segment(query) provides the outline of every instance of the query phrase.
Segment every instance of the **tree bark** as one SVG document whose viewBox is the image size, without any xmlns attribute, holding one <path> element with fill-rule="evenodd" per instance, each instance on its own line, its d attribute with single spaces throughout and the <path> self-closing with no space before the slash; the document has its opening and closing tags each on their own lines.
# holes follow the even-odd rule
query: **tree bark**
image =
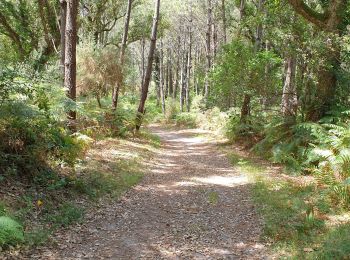
<svg viewBox="0 0 350 260">
<path fill-rule="evenodd" d="M 212 25 L 212 2 L 211 0 L 207 0 L 207 23 L 206 42 L 206 54 L 207 62 L 206 66 L 205 85 L 205 91 L 204 96 L 206 101 L 207 100 L 209 96 L 210 89 L 209 76 L 212 64 L 211 55 L 211 45 Z"/>
<path fill-rule="evenodd" d="M 250 114 L 250 106 L 251 96 L 249 94 L 245 94 L 244 96 L 243 105 L 242 105 L 240 121 L 242 123 L 247 123 L 247 118 Z"/>
<path fill-rule="evenodd" d="M 188 55 L 187 60 L 187 72 L 186 91 L 185 96 L 186 100 L 186 104 L 187 112 L 190 112 L 190 87 L 191 79 L 192 61 L 192 16 L 190 19 L 190 25 L 188 29 L 189 37 Z"/>
<path fill-rule="evenodd" d="M 337 82 L 336 71 L 340 65 L 340 50 L 331 42 L 328 54 L 325 54 L 325 58 L 328 64 L 326 66 L 322 66 L 319 71 L 318 82 L 318 88 L 316 93 L 316 97 L 313 104 L 310 107 L 309 111 L 307 111 L 306 119 L 312 121 L 317 121 L 323 117 L 330 108 L 333 102 L 335 94 Z M 346 8 L 347 0 L 330 0 L 327 9 L 322 12 L 318 12 L 310 7 L 302 0 L 287 0 L 289 2 L 296 12 L 323 31 L 340 34 L 343 28 L 341 28 L 344 19 L 344 15 Z"/>
<path fill-rule="evenodd" d="M 145 103 L 147 99 L 150 80 L 151 79 L 152 67 L 157 38 L 157 30 L 159 17 L 160 7 L 160 0 L 156 0 L 155 5 L 155 11 L 153 21 L 151 37 L 151 41 L 148 59 L 147 69 L 145 74 L 145 78 L 144 82 L 142 86 L 140 103 L 139 104 L 138 111 L 136 119 L 136 130 L 138 131 L 140 128 L 142 123 L 142 119 L 145 112 Z"/>
<path fill-rule="evenodd" d="M 181 45 L 181 39 L 179 35 L 178 37 L 177 53 L 176 70 L 176 80 L 174 88 L 173 97 L 175 99 L 177 98 L 177 94 L 179 87 L 181 79 L 180 72 L 180 63 Z"/>
<path fill-rule="evenodd" d="M 287 122 L 294 122 L 297 114 L 297 102 L 298 104 L 297 97 L 295 80 L 296 64 L 296 60 L 295 56 L 292 55 L 286 59 L 286 68 L 284 84 L 283 91 L 281 106 L 281 111 Z"/>
<path fill-rule="evenodd" d="M 168 96 L 173 97 L 174 88 L 173 75 L 173 70 L 172 57 L 172 53 L 170 48 L 168 48 L 168 72 L 169 78 L 168 76 L 169 84 L 168 82 L 169 87 L 169 91 Z"/>
<path fill-rule="evenodd" d="M 0 24 L 2 24 L 7 33 L 8 36 L 17 47 L 18 51 L 19 54 L 21 59 L 24 59 L 27 53 L 26 52 L 23 46 L 21 38 L 19 34 L 12 28 L 8 22 L 6 17 L 0 12 Z"/>
<path fill-rule="evenodd" d="M 161 40 L 160 43 L 159 47 L 160 59 L 160 94 L 162 107 L 162 111 L 164 115 L 166 111 L 164 110 L 166 109 L 165 104 L 165 100 L 164 81 L 165 80 L 164 73 L 164 59 L 163 44 Z"/>
<path fill-rule="evenodd" d="M 224 45 L 225 44 L 227 43 L 227 28 L 226 13 L 225 0 L 222 0 L 221 9 L 222 7 L 222 14 L 223 30 Z"/>
<path fill-rule="evenodd" d="M 65 37 L 66 41 L 65 42 L 65 72 L 64 85 L 67 90 L 67 94 L 68 98 L 75 102 L 76 100 L 76 55 L 77 33 L 77 22 L 78 4 L 78 0 L 67 0 L 67 15 Z M 68 112 L 68 119 L 69 127 L 74 131 L 75 129 L 76 113 L 75 109 Z"/>
<path fill-rule="evenodd" d="M 61 69 L 62 77 L 64 80 L 65 72 L 65 46 L 66 42 L 65 37 L 66 26 L 67 12 L 67 4 L 66 0 L 60 0 L 60 32 L 61 42 L 60 61 L 60 65 Z"/>
<path fill-rule="evenodd" d="M 117 80 L 113 90 L 112 101 L 112 109 L 114 112 L 117 108 L 120 89 L 123 83 L 123 70 L 125 57 L 125 53 L 127 46 L 128 34 L 130 21 L 132 4 L 132 0 L 128 0 L 128 3 L 126 15 L 124 29 L 123 37 L 119 60 L 120 68 L 121 72 Z"/>
<path fill-rule="evenodd" d="M 158 48 L 155 52 L 154 62 L 155 66 L 154 71 L 154 79 L 156 87 L 157 104 L 157 108 L 160 104 L 161 97 L 160 94 L 160 56 Z"/>
</svg>

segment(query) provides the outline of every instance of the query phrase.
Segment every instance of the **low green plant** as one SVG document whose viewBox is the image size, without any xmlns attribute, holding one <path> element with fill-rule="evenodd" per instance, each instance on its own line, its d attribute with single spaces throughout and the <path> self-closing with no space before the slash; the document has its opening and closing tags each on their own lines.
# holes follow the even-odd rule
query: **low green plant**
<svg viewBox="0 0 350 260">
<path fill-rule="evenodd" d="M 26 245 L 27 244 L 30 246 L 39 246 L 45 244 L 49 237 L 52 232 L 52 230 L 43 228 L 40 228 L 35 230 L 27 232 L 24 235 Z"/>
<path fill-rule="evenodd" d="M 219 195 L 218 193 L 214 191 L 210 191 L 207 196 L 208 196 L 208 202 L 211 204 L 216 205 L 218 203 L 219 199 Z"/>
<path fill-rule="evenodd" d="M 320 246 L 313 252 L 306 259 L 348 259 L 350 255 L 350 235 L 349 237 L 350 229 L 350 224 L 342 224 L 331 230 L 325 235 L 320 240 Z"/>
<path fill-rule="evenodd" d="M 68 202 L 59 206 L 56 212 L 52 214 L 48 214 L 46 217 L 46 222 L 51 223 L 53 227 L 66 227 L 74 223 L 79 221 L 83 216 L 83 209 L 80 208 L 73 204 L 73 203 Z"/>
<path fill-rule="evenodd" d="M 0 216 L 0 247 L 13 246 L 24 242 L 24 237 L 23 226 L 16 221 L 11 218 L 7 216 Z"/>
<path fill-rule="evenodd" d="M 196 128 L 197 125 L 196 120 L 196 115 L 192 113 L 187 113 L 183 112 L 176 115 L 174 120 L 176 125 L 177 126 L 181 127 Z"/>
</svg>

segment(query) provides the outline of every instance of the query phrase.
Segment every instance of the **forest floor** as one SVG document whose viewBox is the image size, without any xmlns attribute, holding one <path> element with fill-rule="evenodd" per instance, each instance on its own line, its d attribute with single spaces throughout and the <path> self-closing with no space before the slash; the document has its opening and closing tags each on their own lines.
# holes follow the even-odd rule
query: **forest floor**
<svg viewBox="0 0 350 260">
<path fill-rule="evenodd" d="M 211 141 L 206 136 L 206 132 L 199 130 L 180 130 L 166 129 L 155 126 L 149 129 L 161 138 L 161 147 L 155 151 L 156 155 L 144 165 L 146 170 L 143 181 L 128 192 L 119 200 L 111 204 L 107 204 L 92 213 L 84 224 L 71 227 L 60 234 L 55 239 L 55 245 L 38 248 L 24 259 L 30 259 L 265 259 L 267 254 L 265 245 L 261 243 L 262 224 L 251 199 L 251 184 L 249 177 L 232 166 L 226 154 L 215 141 Z"/>
</svg>

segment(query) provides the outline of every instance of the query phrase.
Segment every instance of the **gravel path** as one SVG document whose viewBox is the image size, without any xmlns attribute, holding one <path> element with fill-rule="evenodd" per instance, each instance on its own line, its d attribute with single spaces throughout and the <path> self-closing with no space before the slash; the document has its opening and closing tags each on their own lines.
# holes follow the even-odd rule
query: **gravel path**
<svg viewBox="0 0 350 260">
<path fill-rule="evenodd" d="M 63 234 L 56 249 L 42 249 L 29 259 L 266 259 L 264 245 L 259 242 L 261 224 L 250 199 L 250 185 L 246 177 L 235 170 L 230 164 L 225 155 L 218 150 L 217 145 L 198 135 L 198 130 L 190 130 L 178 131 L 153 128 L 153 132 L 161 137 L 162 147 L 153 161 L 149 163 L 149 170 L 142 183 L 124 196 L 121 201 L 107 208 L 96 212 L 95 216 L 77 229 L 70 230 L 71 235 Z"/>
</svg>

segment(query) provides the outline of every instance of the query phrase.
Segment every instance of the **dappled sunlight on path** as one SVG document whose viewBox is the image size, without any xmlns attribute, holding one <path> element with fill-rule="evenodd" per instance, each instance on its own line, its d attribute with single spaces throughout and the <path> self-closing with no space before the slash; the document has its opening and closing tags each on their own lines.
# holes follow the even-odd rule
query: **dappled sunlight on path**
<svg viewBox="0 0 350 260">
<path fill-rule="evenodd" d="M 58 250 L 47 259 L 210 259 L 265 259 L 265 247 L 259 241 L 261 224 L 250 199 L 250 184 L 248 178 L 231 166 L 226 156 L 219 151 L 216 144 L 207 140 L 199 130 L 185 130 L 181 131 L 167 130 L 155 127 L 151 129 L 155 134 L 159 135 L 162 141 L 162 148 L 157 151 L 154 159 L 148 161 L 145 166 L 149 169 L 142 183 L 124 196 L 120 202 L 105 211 L 98 222 L 87 223 L 82 231 L 74 236 L 74 243 L 66 243 L 66 250 Z M 129 155 L 124 152 L 125 157 Z"/>
</svg>

